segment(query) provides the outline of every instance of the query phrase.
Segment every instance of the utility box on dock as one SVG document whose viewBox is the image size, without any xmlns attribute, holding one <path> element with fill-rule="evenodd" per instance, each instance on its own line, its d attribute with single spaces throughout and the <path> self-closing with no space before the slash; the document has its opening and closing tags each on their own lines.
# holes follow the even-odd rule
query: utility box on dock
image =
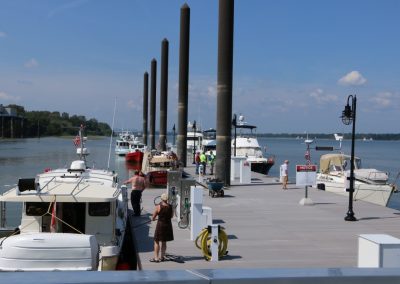
<svg viewBox="0 0 400 284">
<path fill-rule="evenodd" d="M 240 183 L 243 184 L 250 184 L 251 182 L 251 162 L 250 162 L 246 160 L 242 160 L 240 163 Z"/>
<path fill-rule="evenodd" d="M 365 234 L 359 235 L 358 268 L 364 268 L 368 267 L 371 268 L 384 268 L 395 267 L 400 268 L 400 239 L 384 234 Z"/>
<path fill-rule="evenodd" d="M 230 178 L 233 182 L 236 178 L 240 178 L 240 171 L 241 163 L 242 161 L 246 161 L 246 157 L 238 156 L 231 156 L 231 169 Z"/>
</svg>

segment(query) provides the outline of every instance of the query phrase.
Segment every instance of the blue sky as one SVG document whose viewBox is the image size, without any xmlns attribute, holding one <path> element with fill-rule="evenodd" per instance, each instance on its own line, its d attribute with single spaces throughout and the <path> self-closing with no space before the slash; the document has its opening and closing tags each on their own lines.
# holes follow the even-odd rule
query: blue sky
<svg viewBox="0 0 400 284">
<path fill-rule="evenodd" d="M 333 1 L 300 0 L 235 0 L 233 113 L 243 114 L 248 122 L 258 126 L 258 132 L 320 132 L 325 133 L 350 132 L 351 128 L 342 124 L 339 117 L 350 94 L 357 94 L 357 132 L 372 133 L 400 133 L 400 0 L 338 0 Z M 152 58 L 157 59 L 157 110 L 159 110 L 161 41 L 166 37 L 169 41 L 168 130 L 177 120 L 180 8 L 186 1 L 169 0 L 138 1 L 130 0 L 0 0 L 0 103 L 4 105 L 13 103 L 23 105 L 26 110 L 44 110 L 65 112 L 93 117 L 111 125 L 115 98 L 117 102 L 116 128 L 142 129 L 143 72 L 149 71 Z M 186 2 L 191 9 L 189 97 L 189 121 L 195 120 L 205 128 L 216 127 L 216 104 L 218 13 L 218 0 L 194 0 Z M 157 112 L 157 130 L 159 125 Z"/>
</svg>

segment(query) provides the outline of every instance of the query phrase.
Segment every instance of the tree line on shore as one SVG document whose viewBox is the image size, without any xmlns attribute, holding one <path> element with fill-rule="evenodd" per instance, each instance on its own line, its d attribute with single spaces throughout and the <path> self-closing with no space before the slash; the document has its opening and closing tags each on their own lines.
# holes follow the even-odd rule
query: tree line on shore
<svg viewBox="0 0 400 284">
<path fill-rule="evenodd" d="M 111 133 L 111 128 L 107 123 L 99 122 L 94 118 L 88 120 L 85 116 L 79 115 L 70 116 L 67 112 L 49 111 L 26 111 L 23 106 L 15 105 L 6 106 L 16 110 L 16 117 L 19 121 L 10 124 L 10 118 L 0 120 L 1 126 L 1 138 L 11 137 L 14 138 L 47 136 L 77 135 L 77 130 L 80 125 L 85 125 L 86 135 L 109 136 Z M 375 134 L 377 133 L 356 133 L 355 138 L 359 140 L 400 140 L 400 133 L 395 134 L 391 133 Z M 257 137 L 278 138 L 292 138 L 305 139 L 305 133 L 258 133 Z M 315 133 L 309 133 L 308 136 L 311 139 L 333 139 L 333 134 Z M 351 132 L 342 134 L 345 140 L 351 140 Z M 170 131 L 169 135 L 174 134 Z"/>
<path fill-rule="evenodd" d="M 65 112 L 61 113 L 57 111 L 49 112 L 51 111 L 26 111 L 23 106 L 15 105 L 8 105 L 16 110 L 17 115 L 15 123 L 2 122 L 3 133 L 18 132 L 17 135 L 5 135 L 5 137 L 25 137 L 52 136 L 75 135 L 77 134 L 77 130 L 81 125 L 85 125 L 85 135 L 96 135 L 103 136 L 111 134 L 111 128 L 107 123 L 99 122 L 94 118 L 88 119 L 84 116 L 80 115 L 70 115 Z"/>
</svg>

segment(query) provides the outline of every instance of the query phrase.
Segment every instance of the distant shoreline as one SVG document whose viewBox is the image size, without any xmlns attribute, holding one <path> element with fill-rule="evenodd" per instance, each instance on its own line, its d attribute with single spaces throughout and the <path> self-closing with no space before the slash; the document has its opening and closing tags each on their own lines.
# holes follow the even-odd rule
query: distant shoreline
<svg viewBox="0 0 400 284">
<path fill-rule="evenodd" d="M 371 141 L 378 140 L 383 141 L 381 140 L 388 141 L 395 141 L 400 140 L 400 134 L 386 134 L 360 133 L 355 135 L 355 140 Z M 286 138 L 304 140 L 307 138 L 307 134 L 301 133 L 302 134 L 294 133 L 281 133 L 277 134 L 265 133 L 258 133 L 256 137 L 275 138 Z M 333 134 L 309 133 L 308 134 L 308 139 L 328 139 L 332 140 L 334 138 Z M 339 135 L 343 135 L 343 140 L 351 140 L 351 133 L 345 133 Z"/>
</svg>

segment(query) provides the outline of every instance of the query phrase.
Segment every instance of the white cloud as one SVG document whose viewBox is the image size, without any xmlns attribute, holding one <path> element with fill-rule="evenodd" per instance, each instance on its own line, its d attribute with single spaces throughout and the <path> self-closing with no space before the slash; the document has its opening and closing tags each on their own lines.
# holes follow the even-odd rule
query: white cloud
<svg viewBox="0 0 400 284">
<path fill-rule="evenodd" d="M 350 72 L 338 80 L 338 84 L 347 86 L 348 85 L 362 85 L 366 83 L 367 81 L 362 75 L 360 72 L 356 71 L 352 71 Z"/>
<path fill-rule="evenodd" d="M 7 36 L 8 35 L 4 32 L 0 31 L 0 38 L 3 38 Z"/>
<path fill-rule="evenodd" d="M 310 93 L 309 96 L 314 99 L 319 104 L 326 104 L 337 101 L 338 99 L 339 98 L 335 95 L 331 95 L 325 94 L 323 90 L 319 88 Z"/>
<path fill-rule="evenodd" d="M 400 95 L 389 92 L 381 92 L 376 95 L 376 96 L 371 98 L 370 100 L 375 108 L 385 109 L 390 108 L 395 108 L 399 107 Z"/>
<path fill-rule="evenodd" d="M 135 101 L 136 100 L 128 100 L 127 105 L 129 109 L 137 110 L 141 110 L 142 108 L 142 106 L 137 104 Z"/>
<path fill-rule="evenodd" d="M 20 99 L 20 97 L 14 97 L 10 95 L 5 92 L 0 91 L 0 99 L 7 101 L 14 102 L 19 101 Z"/>
<path fill-rule="evenodd" d="M 78 8 L 88 2 L 90 0 L 74 0 L 76 1 L 71 1 L 67 3 L 57 7 L 49 12 L 48 15 L 49 18 L 53 17 L 57 14 L 63 13 L 63 12 L 74 9 Z"/>
<path fill-rule="evenodd" d="M 207 96 L 211 98 L 216 98 L 217 96 L 217 92 L 215 86 L 210 86 L 212 85 L 208 86 L 207 91 Z"/>
<path fill-rule="evenodd" d="M 31 58 L 31 59 L 26 62 L 25 61 L 24 67 L 27 68 L 33 68 L 39 66 L 39 65 L 38 61 L 34 58 Z"/>
</svg>

